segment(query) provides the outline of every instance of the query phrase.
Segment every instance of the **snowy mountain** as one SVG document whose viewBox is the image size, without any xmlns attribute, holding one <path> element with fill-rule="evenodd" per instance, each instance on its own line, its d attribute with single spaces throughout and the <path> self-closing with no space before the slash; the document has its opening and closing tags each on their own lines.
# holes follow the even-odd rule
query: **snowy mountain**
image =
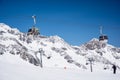
<svg viewBox="0 0 120 80">
<path fill-rule="evenodd" d="M 90 59 L 92 62 L 94 68 L 95 66 L 95 69 L 110 69 L 112 64 L 116 64 L 119 69 L 120 67 L 120 48 L 117 48 L 111 45 L 106 43 L 107 44 L 102 43 L 97 39 L 95 38 L 88 42 L 80 46 L 73 46 L 64 41 L 63 39 L 58 36 L 50 36 L 48 37 L 39 35 L 39 36 L 28 35 L 25 33 L 20 32 L 18 29 L 9 27 L 9 26 L 3 23 L 0 23 L 0 60 L 5 56 L 10 58 L 8 59 L 13 59 L 9 57 L 9 55 L 13 55 L 17 57 L 17 59 L 20 59 L 27 63 L 30 63 L 36 66 L 46 67 L 71 68 L 83 69 L 88 70 L 89 68 Z"/>
</svg>

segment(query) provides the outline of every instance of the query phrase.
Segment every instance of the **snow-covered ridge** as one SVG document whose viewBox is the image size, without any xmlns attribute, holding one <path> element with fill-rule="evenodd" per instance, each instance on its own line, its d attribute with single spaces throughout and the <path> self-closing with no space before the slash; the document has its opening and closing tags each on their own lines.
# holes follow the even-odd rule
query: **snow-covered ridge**
<svg viewBox="0 0 120 80">
<path fill-rule="evenodd" d="M 0 31 L 6 30 L 10 30 L 11 28 L 7 25 L 3 23 L 0 23 L 0 29 L 3 29 Z"/>
<path fill-rule="evenodd" d="M 7 25 L 3 23 L 0 23 L 0 31 L 9 32 L 13 31 L 15 33 L 19 33 L 19 30 L 15 28 L 12 28 Z"/>
<path fill-rule="evenodd" d="M 47 37 L 39 35 L 40 36 L 28 36 L 24 33 L 20 32 L 18 29 L 12 28 L 7 25 L 3 23 L 0 23 L 0 56 L 5 55 L 11 54 L 17 56 L 15 55 L 19 56 L 19 59 L 23 58 L 22 59 L 25 61 L 33 64 L 37 66 L 40 66 L 40 50 L 43 50 L 43 56 L 42 54 L 43 62 L 43 66 L 50 67 L 62 67 L 84 69 L 89 69 L 89 65 L 86 65 L 86 63 L 90 63 L 88 61 L 89 58 L 92 58 L 94 63 L 94 66 L 101 65 L 98 69 L 100 68 L 104 69 L 104 68 L 107 64 L 107 68 L 110 69 L 110 66 L 115 63 L 118 67 L 119 69 L 120 65 L 120 48 L 117 48 L 109 44 L 102 44 L 105 47 L 101 47 L 101 44 L 99 41 L 98 39 L 94 38 L 87 43 L 84 44 L 80 46 L 72 46 L 70 45 L 61 38 L 58 36 L 53 36 Z"/>
</svg>

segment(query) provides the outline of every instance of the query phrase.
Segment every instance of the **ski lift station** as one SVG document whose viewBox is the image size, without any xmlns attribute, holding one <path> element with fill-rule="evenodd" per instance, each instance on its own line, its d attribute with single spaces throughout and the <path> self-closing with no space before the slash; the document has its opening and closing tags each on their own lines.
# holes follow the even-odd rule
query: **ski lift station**
<svg viewBox="0 0 120 80">
<path fill-rule="evenodd" d="M 39 29 L 35 27 L 36 23 L 36 16 L 34 14 L 32 17 L 34 22 L 33 26 L 31 26 L 33 27 L 28 30 L 28 34 L 26 35 L 39 35 L 40 33 L 39 34 Z"/>
<path fill-rule="evenodd" d="M 105 43 L 109 42 L 108 41 L 108 36 L 104 34 L 103 35 L 102 29 L 102 25 L 100 28 L 100 32 L 99 41 Z"/>
</svg>

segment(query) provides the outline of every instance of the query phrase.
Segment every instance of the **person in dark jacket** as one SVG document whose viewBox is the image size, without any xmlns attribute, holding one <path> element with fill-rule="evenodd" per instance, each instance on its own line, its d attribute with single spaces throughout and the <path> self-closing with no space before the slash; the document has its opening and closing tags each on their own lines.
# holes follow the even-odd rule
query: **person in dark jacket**
<svg viewBox="0 0 120 80">
<path fill-rule="evenodd" d="M 112 67 L 113 69 L 113 74 L 116 74 L 116 70 L 117 68 L 115 64 L 114 63 Z"/>
</svg>

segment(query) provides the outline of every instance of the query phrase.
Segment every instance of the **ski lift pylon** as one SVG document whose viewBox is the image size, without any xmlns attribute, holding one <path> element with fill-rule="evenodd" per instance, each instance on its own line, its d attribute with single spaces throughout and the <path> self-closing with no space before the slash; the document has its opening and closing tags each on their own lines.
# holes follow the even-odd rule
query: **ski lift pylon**
<svg viewBox="0 0 120 80">
<path fill-rule="evenodd" d="M 34 22 L 34 26 L 36 23 L 36 16 L 34 15 L 32 17 Z"/>
</svg>

